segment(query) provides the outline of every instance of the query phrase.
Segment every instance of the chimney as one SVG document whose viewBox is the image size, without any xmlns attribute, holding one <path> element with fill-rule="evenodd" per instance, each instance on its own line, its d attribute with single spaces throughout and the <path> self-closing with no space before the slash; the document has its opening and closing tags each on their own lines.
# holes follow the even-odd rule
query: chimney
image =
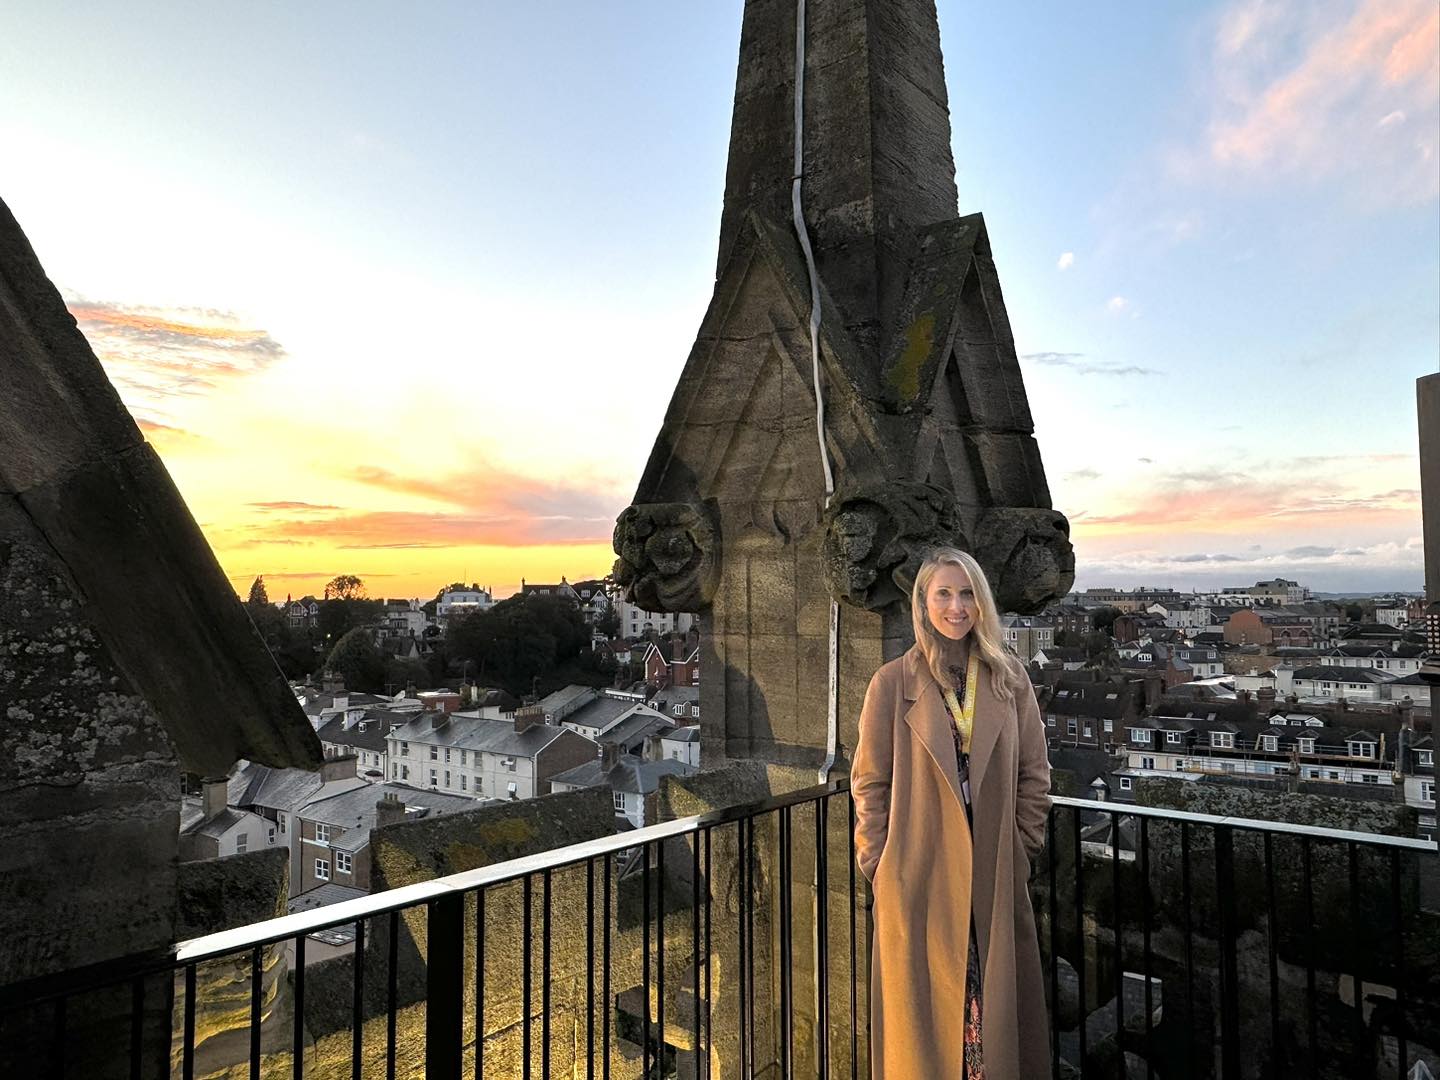
<svg viewBox="0 0 1440 1080">
<path fill-rule="evenodd" d="M 337 694 L 333 697 L 333 707 L 336 711 L 343 712 L 348 708 L 348 694 Z"/>
<path fill-rule="evenodd" d="M 381 827 L 404 820 L 406 816 L 406 806 L 395 793 L 385 793 L 376 804 L 376 814 L 375 827 Z"/>
<path fill-rule="evenodd" d="M 228 785 L 227 778 L 207 778 L 202 781 L 202 802 L 203 820 L 209 821 L 216 817 L 227 808 L 228 801 L 227 797 Z"/>
<path fill-rule="evenodd" d="M 619 763 L 620 747 L 618 743 L 612 742 L 601 743 L 601 753 L 600 757 L 602 773 L 607 773 Z"/>
<path fill-rule="evenodd" d="M 1409 695 L 1405 695 L 1395 706 L 1397 715 L 1399 719 L 1399 725 L 1402 730 L 1413 730 L 1413 716 L 1414 702 Z"/>
<path fill-rule="evenodd" d="M 1258 711 L 1267 717 L 1276 704 L 1276 690 L 1272 687 L 1262 687 L 1257 690 L 1256 695 Z"/>
<path fill-rule="evenodd" d="M 659 761 L 663 759 L 662 735 L 655 733 L 646 737 L 643 755 L 645 761 Z"/>
<path fill-rule="evenodd" d="M 352 752 L 326 759 L 321 765 L 320 772 L 322 784 L 335 780 L 357 776 L 357 758 Z"/>
<path fill-rule="evenodd" d="M 513 716 L 514 732 L 519 734 L 533 727 L 544 723 L 544 711 L 538 705 L 529 706 L 516 710 Z"/>
</svg>

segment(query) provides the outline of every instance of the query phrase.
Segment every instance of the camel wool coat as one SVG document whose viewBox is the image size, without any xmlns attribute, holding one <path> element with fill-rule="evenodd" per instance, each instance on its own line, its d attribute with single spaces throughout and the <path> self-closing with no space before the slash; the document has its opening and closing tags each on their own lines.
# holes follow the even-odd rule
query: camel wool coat
<svg viewBox="0 0 1440 1080">
<path fill-rule="evenodd" d="M 1035 919 L 1027 889 L 1031 861 L 1043 846 L 1049 802 L 1049 767 L 1044 729 L 1031 683 L 1017 659 L 1006 674 L 1015 698 L 1004 704 L 994 695 L 988 670 L 981 666 L 970 752 L 973 834 L 963 809 L 950 719 L 942 694 L 917 645 L 875 673 L 865 698 L 851 773 L 858 868 L 872 884 L 874 928 L 871 957 L 872 1076 L 878 1080 L 960 1080 L 963 1057 L 962 1011 L 972 912 L 982 975 L 982 1046 L 987 1080 L 1036 1080 L 1050 1075 L 1049 1028 Z"/>
</svg>

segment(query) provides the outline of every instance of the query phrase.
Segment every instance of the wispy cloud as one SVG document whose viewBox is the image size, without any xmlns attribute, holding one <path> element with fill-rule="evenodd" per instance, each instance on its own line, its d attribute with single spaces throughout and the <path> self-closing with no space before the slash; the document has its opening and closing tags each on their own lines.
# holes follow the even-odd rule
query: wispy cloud
<svg viewBox="0 0 1440 1080">
<path fill-rule="evenodd" d="M 461 471 L 433 476 L 404 475 L 380 466 L 358 465 L 347 474 L 349 479 L 394 494 L 416 497 L 465 511 L 472 518 L 525 518 L 537 520 L 612 520 L 627 501 L 626 492 L 608 485 L 584 485 L 576 483 L 554 483 L 523 475 L 477 459 Z"/>
<path fill-rule="evenodd" d="M 244 327 L 232 313 L 206 308 L 166 309 L 96 301 L 71 296 L 66 305 L 129 406 L 141 412 L 161 410 L 176 399 L 201 397 L 214 393 L 224 385 L 260 374 L 286 354 L 283 348 L 266 331 Z"/>
<path fill-rule="evenodd" d="M 1075 262 L 1075 256 L 1073 252 L 1064 252 L 1059 257 L 1057 261 L 1057 269 L 1061 271 L 1067 270 L 1073 267 Z"/>
<path fill-rule="evenodd" d="M 616 515 L 621 507 L 617 505 L 604 515 L 488 516 L 460 513 L 397 511 L 343 512 L 295 517 L 274 517 L 250 526 L 252 540 L 262 543 L 273 537 L 292 541 L 311 540 L 343 550 L 424 549 L 484 546 L 516 547 L 540 544 L 559 545 L 609 543 Z"/>
<path fill-rule="evenodd" d="M 1137 492 L 1129 508 L 1114 512 L 1089 515 L 1084 527 L 1122 527 L 1141 530 L 1164 527 L 1201 527 L 1221 531 L 1274 529 L 1286 524 L 1354 524 L 1413 523 L 1419 516 L 1419 492 L 1404 488 L 1370 494 L 1345 490 L 1323 481 L 1304 483 L 1294 478 L 1260 479 L 1245 473 L 1219 470 L 1196 470 L 1171 473 Z"/>
<path fill-rule="evenodd" d="M 1117 314 L 1124 311 L 1130 307 L 1130 302 L 1125 296 L 1117 295 L 1108 300 L 1106 306 L 1107 310 Z"/>
<path fill-rule="evenodd" d="M 1308 179 L 1342 175 L 1378 204 L 1425 202 L 1440 194 L 1440 165 L 1435 158 L 1440 121 L 1440 9 L 1430 0 L 1364 0 L 1360 2 L 1285 2 L 1281 0 L 1243 0 L 1230 7 L 1220 21 L 1214 44 L 1214 110 L 1206 138 L 1205 157 L 1217 169 L 1263 179 L 1292 174 Z"/>
<path fill-rule="evenodd" d="M 280 501 L 264 501 L 247 503 L 250 507 L 264 511 L 314 511 L 318 512 L 339 510 L 344 508 L 330 504 L 317 504 L 301 501 L 294 501 L 282 500 Z"/>
<path fill-rule="evenodd" d="M 1097 479 L 1101 475 L 1097 470 L 1089 468 L 1083 468 L 1065 474 L 1065 480 L 1075 480 L 1079 481 Z"/>
<path fill-rule="evenodd" d="M 1133 585 L 1142 579 L 1181 588 L 1234 585 L 1279 574 L 1298 577 L 1311 587 L 1329 590 L 1375 588 L 1418 588 L 1422 577 L 1423 551 L 1419 536 L 1402 534 L 1367 545 L 1342 548 L 1315 546 L 1277 549 L 1251 544 L 1235 553 L 1172 553 L 1151 548 L 1108 550 L 1102 555 L 1081 558 L 1079 565 L 1079 587 L 1108 583 Z"/>
<path fill-rule="evenodd" d="M 1068 369 L 1081 374 L 1119 376 L 1149 376 L 1162 374 L 1159 370 L 1135 365 L 1127 365 L 1104 361 L 1087 360 L 1084 353 L 1044 352 L 1023 354 L 1020 359 L 1033 363 L 1049 367 Z"/>
</svg>

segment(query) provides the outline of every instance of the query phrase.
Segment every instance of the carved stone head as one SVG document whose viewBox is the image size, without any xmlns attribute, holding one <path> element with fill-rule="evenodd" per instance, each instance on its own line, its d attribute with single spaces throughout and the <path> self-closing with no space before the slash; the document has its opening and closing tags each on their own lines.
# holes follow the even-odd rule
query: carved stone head
<svg viewBox="0 0 1440 1080">
<path fill-rule="evenodd" d="M 897 482 L 838 491 L 826 512 L 822 557 L 828 589 L 835 598 L 868 610 L 878 610 L 906 598 L 926 551 L 938 545 L 966 546 L 965 533 L 952 495 L 936 486 L 911 482 Z"/>
<path fill-rule="evenodd" d="M 984 511 L 977 522 L 972 553 L 984 568 L 995 595 L 999 610 L 1025 614 L 1038 612 L 1046 604 L 1067 594 L 1074 583 L 1075 558 L 1069 535 L 1069 525 L 1065 516 L 1051 509 L 996 507 Z"/>
<path fill-rule="evenodd" d="M 620 514 L 613 534 L 613 547 L 618 557 L 613 569 L 614 580 L 624 589 L 631 602 L 650 612 L 698 612 L 709 605 L 716 587 L 720 565 L 720 536 L 706 507 L 690 503 L 633 504 Z"/>
</svg>

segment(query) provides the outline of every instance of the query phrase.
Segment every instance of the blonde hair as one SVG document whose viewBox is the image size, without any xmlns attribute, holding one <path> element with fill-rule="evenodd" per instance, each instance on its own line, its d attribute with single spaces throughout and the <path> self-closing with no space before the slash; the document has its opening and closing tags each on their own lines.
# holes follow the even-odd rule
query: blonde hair
<svg viewBox="0 0 1440 1080">
<path fill-rule="evenodd" d="M 993 594 L 983 570 L 973 556 L 956 548 L 940 547 L 930 550 L 916 575 L 911 595 L 911 607 L 914 636 L 932 675 L 942 688 L 954 688 L 955 681 L 948 668 L 944 639 L 932 626 L 928 617 L 926 599 L 929 585 L 939 568 L 946 565 L 958 566 L 967 573 L 975 599 L 976 613 L 970 633 L 971 645 L 989 674 L 994 695 L 1002 702 L 1011 700 L 1014 692 L 1010 685 L 1011 653 L 1006 647 Z"/>
</svg>

